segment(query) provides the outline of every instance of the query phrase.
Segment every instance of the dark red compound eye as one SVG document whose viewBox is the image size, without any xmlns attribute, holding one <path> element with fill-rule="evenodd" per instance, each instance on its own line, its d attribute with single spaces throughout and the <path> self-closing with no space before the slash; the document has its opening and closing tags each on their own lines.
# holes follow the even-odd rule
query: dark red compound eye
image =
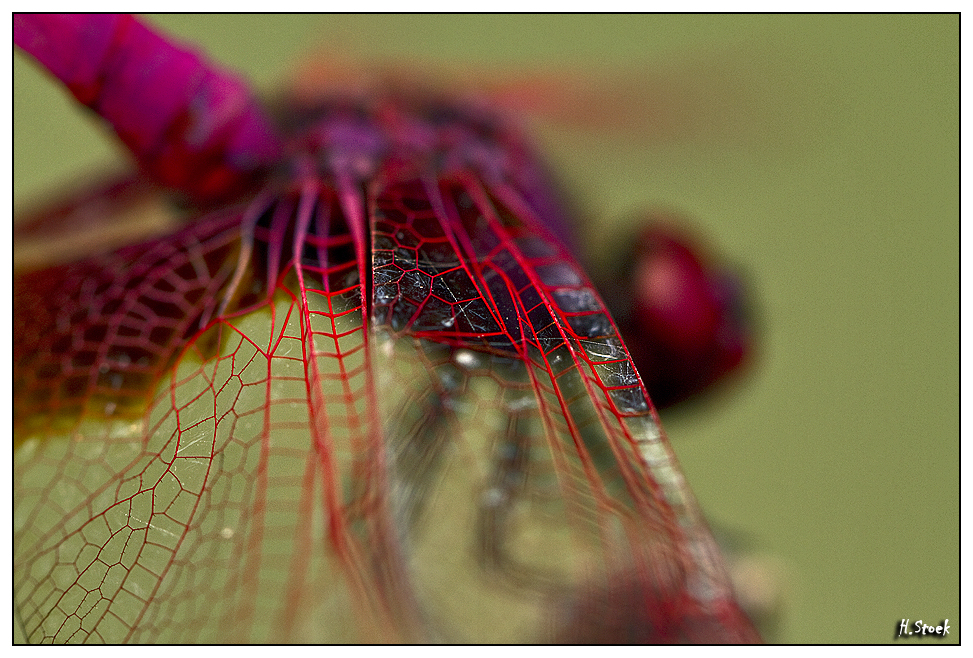
<svg viewBox="0 0 973 658">
<path fill-rule="evenodd" d="M 714 265 L 712 257 L 697 240 L 671 220 L 650 218 L 639 233 L 623 267 L 619 268 L 614 286 L 608 282 L 604 288 L 616 291 L 611 299 L 617 320 L 652 400 L 659 407 L 666 407 L 696 395 L 740 369 L 746 362 L 752 343 L 751 328 L 741 279 L 731 271 Z"/>
</svg>

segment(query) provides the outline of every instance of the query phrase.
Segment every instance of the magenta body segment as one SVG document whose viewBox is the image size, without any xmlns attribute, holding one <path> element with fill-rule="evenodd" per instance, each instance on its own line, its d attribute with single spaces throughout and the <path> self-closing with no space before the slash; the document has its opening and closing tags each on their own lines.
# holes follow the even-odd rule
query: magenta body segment
<svg viewBox="0 0 973 658">
<path fill-rule="evenodd" d="M 247 86 L 233 75 L 223 72 L 189 49 L 177 47 L 130 16 L 113 14 L 18 14 L 14 16 L 15 43 L 38 60 L 71 91 L 80 102 L 94 110 L 110 124 L 144 169 L 160 183 L 204 201 L 224 197 L 251 180 L 254 172 L 274 164 L 280 156 L 280 142 L 275 129 L 265 116 Z"/>
</svg>

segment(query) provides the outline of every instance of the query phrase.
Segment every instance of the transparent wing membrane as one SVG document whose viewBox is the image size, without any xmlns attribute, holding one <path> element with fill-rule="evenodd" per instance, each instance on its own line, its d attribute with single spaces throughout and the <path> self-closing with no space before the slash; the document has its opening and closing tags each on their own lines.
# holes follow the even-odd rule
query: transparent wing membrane
<svg viewBox="0 0 973 658">
<path fill-rule="evenodd" d="M 721 564 L 613 323 L 579 267 L 533 217 L 530 204 L 512 187 L 485 184 L 471 174 L 437 179 L 390 176 L 369 190 L 307 182 L 288 194 L 210 216 L 162 240 L 18 277 L 15 286 L 15 597 L 21 625 L 30 642 L 523 641 L 557 639 L 577 608 L 621 580 L 634 580 L 661 601 L 674 597 L 708 615 L 735 614 Z"/>
</svg>

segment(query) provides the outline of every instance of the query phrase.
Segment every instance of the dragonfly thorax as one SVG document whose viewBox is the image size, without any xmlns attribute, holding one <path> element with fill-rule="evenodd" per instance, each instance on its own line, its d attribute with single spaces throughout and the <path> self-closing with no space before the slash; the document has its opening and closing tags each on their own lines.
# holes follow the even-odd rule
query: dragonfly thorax
<svg viewBox="0 0 973 658">
<path fill-rule="evenodd" d="M 447 177 L 458 172 L 472 173 L 488 184 L 504 182 L 524 182 L 537 176 L 540 167 L 518 134 L 497 115 L 453 103 L 389 97 L 354 101 L 342 99 L 318 103 L 311 107 L 291 106 L 279 113 L 281 127 L 288 136 L 288 176 L 303 170 L 308 162 L 313 163 L 316 173 L 326 180 L 343 179 L 366 185 L 379 178 L 398 178 L 405 175 L 433 178 Z"/>
</svg>

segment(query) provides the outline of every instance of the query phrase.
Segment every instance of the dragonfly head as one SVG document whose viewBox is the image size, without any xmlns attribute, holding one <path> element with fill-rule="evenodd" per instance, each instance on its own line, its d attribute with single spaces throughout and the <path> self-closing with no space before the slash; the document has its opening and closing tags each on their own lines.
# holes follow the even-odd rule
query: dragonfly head
<svg viewBox="0 0 973 658">
<path fill-rule="evenodd" d="M 746 363 L 752 345 L 751 326 L 743 284 L 739 276 L 730 270 L 713 264 L 713 260 L 699 242 L 669 220 L 648 219 L 623 262 L 628 279 L 616 287 L 615 311 L 620 327 L 652 400 L 658 407 L 665 407 L 693 396 L 737 371 Z"/>
</svg>

